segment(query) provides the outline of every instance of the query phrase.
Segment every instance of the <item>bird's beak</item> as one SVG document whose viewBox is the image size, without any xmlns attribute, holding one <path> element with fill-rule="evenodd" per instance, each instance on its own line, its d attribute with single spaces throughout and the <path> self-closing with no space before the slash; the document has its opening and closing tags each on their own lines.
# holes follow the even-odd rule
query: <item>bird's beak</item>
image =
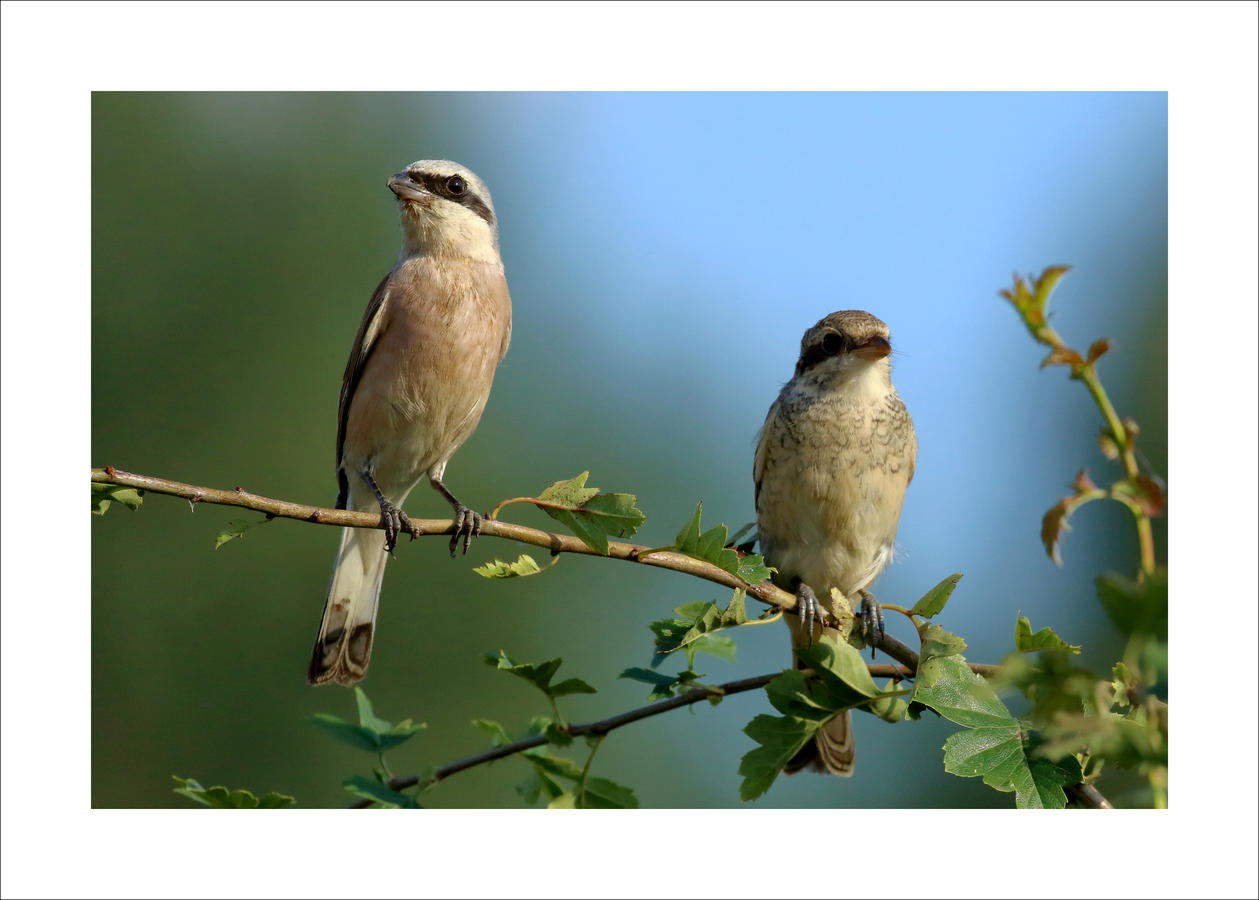
<svg viewBox="0 0 1259 900">
<path fill-rule="evenodd" d="M 851 352 L 860 358 L 870 361 L 876 361 L 886 357 L 892 352 L 889 342 L 881 337 L 875 336 L 864 343 L 854 348 Z"/>
<path fill-rule="evenodd" d="M 406 171 L 393 174 L 387 181 L 387 186 L 400 200 L 417 202 L 426 206 L 432 196 L 408 175 Z"/>
</svg>

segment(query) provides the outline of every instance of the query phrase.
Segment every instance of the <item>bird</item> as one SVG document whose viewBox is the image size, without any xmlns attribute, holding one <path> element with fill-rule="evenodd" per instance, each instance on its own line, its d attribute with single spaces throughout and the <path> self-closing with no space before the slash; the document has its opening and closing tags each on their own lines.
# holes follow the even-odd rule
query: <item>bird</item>
<svg viewBox="0 0 1259 900">
<path fill-rule="evenodd" d="M 512 330 L 511 302 L 500 253 L 497 218 L 486 184 L 466 167 L 448 160 L 419 160 L 387 179 L 386 186 L 396 197 L 402 232 L 400 255 L 373 292 L 352 345 L 340 392 L 336 449 L 337 509 L 379 512 L 383 528 L 344 528 L 308 670 L 309 683 L 353 685 L 365 676 L 369 663 L 385 563 L 404 530 L 414 539 L 420 534 L 401 506 L 422 477 L 452 506 L 454 525 L 449 547 L 452 558 L 462 538 L 464 552 L 481 530 L 483 517 L 455 497 L 443 479 L 452 456 L 474 431 L 485 409 L 497 367 L 508 350 Z"/>
<path fill-rule="evenodd" d="M 841 641 L 840 632 L 826 623 L 836 615 L 830 589 L 837 588 L 846 598 L 861 596 L 865 641 L 872 647 L 881 639 L 882 613 L 868 589 L 893 558 L 898 521 L 916 463 L 917 441 L 911 417 L 891 381 L 890 332 L 884 321 L 861 309 L 829 313 L 804 333 L 794 374 L 770 407 L 758 439 L 753 468 L 758 539 L 766 562 L 777 569 L 773 582 L 797 595 L 796 615 L 786 616 L 794 649 L 825 635 Z M 847 710 L 824 725 L 784 768 L 790 774 L 805 768 L 842 776 L 852 775 L 855 757 L 850 714 Z"/>
</svg>

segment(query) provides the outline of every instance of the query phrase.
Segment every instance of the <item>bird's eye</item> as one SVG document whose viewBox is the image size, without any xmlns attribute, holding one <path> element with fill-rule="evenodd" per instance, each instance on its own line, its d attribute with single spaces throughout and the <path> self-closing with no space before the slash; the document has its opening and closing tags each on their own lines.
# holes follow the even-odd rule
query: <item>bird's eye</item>
<svg viewBox="0 0 1259 900">
<path fill-rule="evenodd" d="M 446 180 L 446 188 L 453 196 L 459 196 L 465 193 L 467 189 L 466 181 L 459 175 L 454 175 Z"/>
<path fill-rule="evenodd" d="M 833 332 L 829 332 L 824 337 L 822 343 L 822 349 L 827 355 L 834 356 L 839 354 L 845 350 L 845 341 L 841 336 Z"/>
</svg>

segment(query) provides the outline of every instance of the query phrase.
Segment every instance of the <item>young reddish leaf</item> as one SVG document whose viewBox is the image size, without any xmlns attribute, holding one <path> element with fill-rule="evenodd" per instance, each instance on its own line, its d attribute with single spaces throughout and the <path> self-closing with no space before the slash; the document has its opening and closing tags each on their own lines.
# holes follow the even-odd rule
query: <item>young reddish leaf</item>
<svg viewBox="0 0 1259 900">
<path fill-rule="evenodd" d="M 1044 368 L 1051 365 L 1082 365 L 1084 361 L 1076 351 L 1068 347 L 1063 347 L 1052 350 L 1040 363 L 1040 368 Z"/>
<path fill-rule="evenodd" d="M 1041 539 L 1048 555 L 1055 565 L 1062 565 L 1058 545 L 1063 531 L 1071 531 L 1067 519 L 1078 507 L 1092 500 L 1098 499 L 1101 494 L 1095 493 L 1077 493 L 1065 497 L 1047 511 L 1042 520 Z"/>
<path fill-rule="evenodd" d="M 1072 484 L 1072 485 L 1077 492 L 1084 492 L 1098 489 L 1097 485 L 1093 482 L 1087 473 L 1086 469 L 1081 468 Z"/>
<path fill-rule="evenodd" d="M 1093 343 L 1090 347 L 1087 356 L 1087 363 L 1093 363 L 1110 349 L 1110 344 L 1107 338 L 1100 338 Z"/>
</svg>

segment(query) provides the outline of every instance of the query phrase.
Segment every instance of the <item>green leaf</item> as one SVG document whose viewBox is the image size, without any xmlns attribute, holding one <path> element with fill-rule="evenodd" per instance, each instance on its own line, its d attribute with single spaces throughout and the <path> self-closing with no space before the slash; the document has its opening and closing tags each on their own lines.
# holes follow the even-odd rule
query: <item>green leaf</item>
<svg viewBox="0 0 1259 900">
<path fill-rule="evenodd" d="M 362 776 L 354 776 L 342 782 L 342 786 L 348 791 L 354 795 L 380 803 L 389 808 L 418 809 L 422 808 L 413 796 L 397 791 L 387 785 Z"/>
<path fill-rule="evenodd" d="M 663 675 L 652 670 L 639 667 L 632 667 L 622 671 L 618 677 L 638 681 L 652 686 L 652 690 L 648 695 L 647 700 L 652 701 L 672 697 L 676 688 L 682 685 L 682 680 L 677 676 Z"/>
<path fill-rule="evenodd" d="M 203 787 L 194 779 L 171 775 L 179 787 L 172 790 L 178 794 L 208 807 L 229 809 L 282 808 L 294 804 L 294 797 L 273 792 L 267 793 L 260 799 L 247 790 L 230 791 L 224 787 L 218 786 L 207 789 Z"/>
<path fill-rule="evenodd" d="M 1097 576 L 1095 583 L 1100 601 L 1107 615 L 1118 628 L 1126 634 L 1152 635 L 1161 641 L 1166 641 L 1168 630 L 1167 622 L 1168 608 L 1167 570 L 1161 567 L 1143 582 L 1134 582 L 1120 575 L 1110 574 Z"/>
<path fill-rule="evenodd" d="M 1051 650 L 1066 651 L 1077 656 L 1081 651 L 1081 646 L 1068 644 L 1056 635 L 1052 629 L 1046 627 L 1033 634 L 1031 628 L 1029 618 L 1019 615 L 1016 622 L 1015 645 L 1017 650 L 1024 653 Z"/>
<path fill-rule="evenodd" d="M 512 743 L 511 739 L 504 728 L 496 721 L 485 719 L 475 719 L 471 722 L 474 726 L 491 736 L 494 746 L 502 746 Z"/>
<path fill-rule="evenodd" d="M 380 752 L 381 748 L 379 737 L 376 732 L 351 723 L 330 714 L 322 713 L 317 713 L 306 717 L 309 723 L 338 739 L 352 746 L 375 753 Z"/>
<path fill-rule="evenodd" d="M 577 799 L 576 794 L 569 792 L 565 792 L 548 803 L 548 809 L 577 809 Z"/>
<path fill-rule="evenodd" d="M 742 756 L 738 772 L 744 779 L 740 787 L 740 798 L 745 801 L 753 800 L 765 793 L 791 758 L 815 735 L 821 723 L 788 716 L 780 717 L 761 714 L 757 716 L 742 730 L 760 745 Z"/>
<path fill-rule="evenodd" d="M 246 531 L 273 520 L 265 516 L 262 520 L 250 521 L 239 519 L 230 521 L 224 530 L 216 534 L 215 545 L 216 550 L 230 541 L 243 537 Z"/>
<path fill-rule="evenodd" d="M 331 714 L 319 713 L 307 717 L 307 721 L 345 743 L 370 752 L 380 753 L 402 744 L 427 726 L 423 723 L 413 723 L 409 718 L 394 724 L 375 716 L 371 703 L 364 691 L 356 686 L 354 690 L 359 722 L 358 726 Z"/>
<path fill-rule="evenodd" d="M 831 682 L 832 687 L 841 686 L 850 689 L 863 697 L 874 697 L 880 694 L 858 649 L 847 643 L 838 643 L 828 636 L 824 636 L 815 643 L 797 650 L 797 656 L 813 668 L 818 676 Z"/>
<path fill-rule="evenodd" d="M 597 777 L 588 777 L 580 796 L 580 808 L 601 809 L 639 809 L 639 803 L 632 789 L 605 778 Z"/>
<path fill-rule="evenodd" d="M 924 595 L 914 606 L 911 610 L 912 614 L 930 618 L 942 611 L 953 591 L 962 577 L 962 573 L 954 573 L 943 580 Z"/>
<path fill-rule="evenodd" d="M 920 663 L 931 657 L 945 657 L 957 654 L 966 648 L 966 642 L 961 637 L 946 631 L 940 626 L 932 624 L 926 627 L 922 634 L 922 643 L 920 651 Z"/>
<path fill-rule="evenodd" d="M 760 745 L 744 755 L 738 772 L 745 777 L 740 790 L 741 799 L 752 800 L 767 790 L 783 767 L 816 733 L 819 728 L 847 710 L 875 705 L 879 715 L 900 720 L 907 704 L 897 696 L 901 691 L 881 692 L 873 681 L 859 651 L 850 645 L 825 636 L 814 645 L 797 649 L 798 658 L 814 670 L 813 678 L 798 669 L 786 670 L 766 686 L 767 697 L 782 717 L 759 715 L 743 730 Z"/>
<path fill-rule="evenodd" d="M 920 663 L 912 699 L 934 710 L 946 719 L 971 728 L 990 727 L 1015 727 L 1015 720 L 989 684 L 980 676 L 971 671 L 961 656 L 949 655 L 923 659 Z"/>
<path fill-rule="evenodd" d="M 488 653 L 483 654 L 483 659 L 487 664 L 517 676 L 531 683 L 549 697 L 554 698 L 575 693 L 597 693 L 596 689 L 581 679 L 570 678 L 552 687 L 551 680 L 562 663 L 562 657 L 537 664 L 519 664 L 512 660 L 505 652 L 500 650 L 498 654 Z"/>
<path fill-rule="evenodd" d="M 886 721 L 894 723 L 905 720 L 908 708 L 908 701 L 902 695 L 907 695 L 911 691 L 900 688 L 895 679 L 888 679 L 882 690 L 883 696 L 872 703 L 867 707 L 871 712 Z"/>
<path fill-rule="evenodd" d="M 727 637 L 713 637 L 715 632 L 743 625 L 748 621 L 744 591 L 740 589 L 735 591 L 729 604 L 723 611 L 714 602 L 702 601 L 687 604 L 675 609 L 678 618 L 660 620 L 650 624 L 649 629 L 656 635 L 655 650 L 658 658 L 684 648 L 709 653 L 734 662 L 735 648 L 733 640 Z"/>
<path fill-rule="evenodd" d="M 508 563 L 497 558 L 479 567 L 475 567 L 472 571 L 487 578 L 500 579 L 530 576 L 545 570 L 528 554 L 521 554 L 515 562 Z"/>
<path fill-rule="evenodd" d="M 107 510 L 112 502 L 117 502 L 122 504 L 133 511 L 139 509 L 142 504 L 143 490 L 109 484 L 91 483 L 92 503 L 92 515 L 103 515 Z"/>
<path fill-rule="evenodd" d="M 1016 808 L 1033 808 L 1063 809 L 1067 805 L 1063 785 L 1078 783 L 1080 779 L 1078 763 L 1074 772 L 1046 760 L 1030 758 L 1022 731 L 1016 724 L 1005 727 L 988 726 L 964 730 L 949 737 L 944 744 L 946 771 L 964 777 L 981 776 L 986 784 L 999 791 L 1015 793 Z"/>
<path fill-rule="evenodd" d="M 548 515 L 563 524 L 593 550 L 604 555 L 608 554 L 608 537 L 631 537 L 646 518 L 641 510 L 637 509 L 635 495 L 620 493 L 600 493 L 597 489 L 584 487 L 589 471 L 572 479 L 553 483 L 537 499 L 552 505 L 539 507 Z"/>
<path fill-rule="evenodd" d="M 737 551 L 727 546 L 727 527 L 722 523 L 701 534 L 700 526 L 702 507 L 702 501 L 691 518 L 678 534 L 672 547 L 663 549 L 673 549 L 709 562 L 749 584 L 756 584 L 768 578 L 774 570 L 764 565 L 763 556 L 753 554 L 740 557 Z"/>
</svg>

